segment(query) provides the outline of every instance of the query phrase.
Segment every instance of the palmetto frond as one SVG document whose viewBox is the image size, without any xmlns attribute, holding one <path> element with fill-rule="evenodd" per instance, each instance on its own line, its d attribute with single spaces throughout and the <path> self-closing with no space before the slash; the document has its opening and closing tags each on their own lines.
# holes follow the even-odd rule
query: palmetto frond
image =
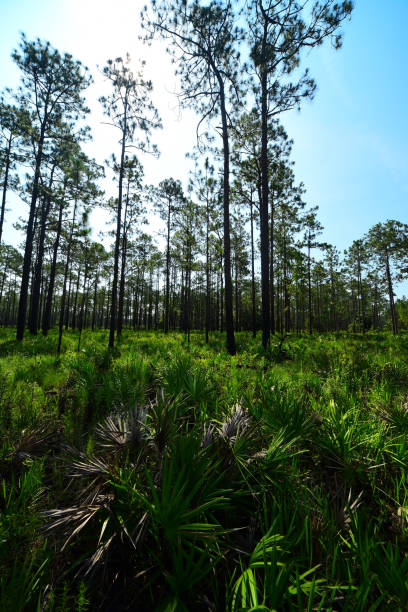
<svg viewBox="0 0 408 612">
<path fill-rule="evenodd" d="M 44 512 L 44 514 L 51 522 L 44 526 L 44 530 L 46 534 L 50 534 L 59 529 L 63 529 L 66 534 L 69 534 L 61 549 L 62 551 L 75 535 L 80 532 L 95 515 L 104 505 L 101 500 L 100 503 L 86 504 L 60 509 L 52 509 Z"/>
<path fill-rule="evenodd" d="M 96 550 L 92 555 L 87 561 L 87 568 L 84 575 L 86 575 L 94 571 L 104 560 L 111 545 L 115 539 L 116 533 L 111 536 L 104 542 L 99 545 Z"/>
<path fill-rule="evenodd" d="M 166 400 L 164 393 L 162 388 L 153 402 L 150 402 L 149 412 L 150 422 L 150 430 L 149 434 L 159 454 L 161 455 L 170 442 L 176 430 L 177 406 L 176 398 L 173 396 Z"/>
<path fill-rule="evenodd" d="M 204 430 L 203 435 L 201 441 L 201 447 L 203 448 L 207 448 L 214 442 L 216 433 L 216 427 L 214 423 L 210 423 L 209 425 L 204 427 Z"/>
<path fill-rule="evenodd" d="M 77 451 L 77 459 L 73 459 L 70 463 L 69 470 L 69 476 L 76 478 L 106 476 L 110 474 L 112 467 L 101 459 L 94 456 L 89 456 L 84 453 Z"/>
<path fill-rule="evenodd" d="M 244 410 L 240 404 L 236 403 L 227 417 L 220 425 L 218 429 L 218 436 L 224 441 L 233 446 L 239 438 L 246 434 L 248 431 L 251 419 L 250 415 Z"/>
<path fill-rule="evenodd" d="M 97 439 L 97 446 L 102 449 L 114 452 L 118 452 L 126 448 L 132 447 L 136 448 L 142 444 L 146 439 L 146 422 L 147 408 L 136 406 L 134 410 L 126 415 L 117 414 L 113 414 L 107 417 L 104 422 L 100 424 L 95 428 L 95 432 Z"/>
<path fill-rule="evenodd" d="M 101 457 L 93 455 L 89 455 L 69 446 L 65 446 L 68 463 L 66 470 L 67 475 L 71 478 L 78 479 L 86 479 L 81 485 L 78 492 L 78 496 L 82 504 L 93 504 L 95 500 L 101 493 L 106 491 L 106 486 L 110 479 L 115 477 L 117 468 L 116 463 L 109 462 L 109 456 L 105 457 Z"/>
<path fill-rule="evenodd" d="M 18 462 L 42 456 L 59 447 L 60 441 L 60 435 L 59 431 L 51 430 L 49 426 L 45 424 L 30 430 L 27 429 L 22 431 L 19 442 L 15 448 L 10 454 L 10 458 Z"/>
</svg>

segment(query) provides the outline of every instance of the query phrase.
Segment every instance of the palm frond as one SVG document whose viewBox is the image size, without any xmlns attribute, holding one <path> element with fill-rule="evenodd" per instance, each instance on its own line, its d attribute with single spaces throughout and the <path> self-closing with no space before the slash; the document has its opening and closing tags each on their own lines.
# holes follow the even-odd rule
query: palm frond
<svg viewBox="0 0 408 612">
<path fill-rule="evenodd" d="M 230 445 L 233 446 L 239 438 L 246 434 L 249 428 L 251 419 L 250 415 L 245 411 L 239 403 L 236 403 L 227 417 L 220 425 L 218 429 L 218 434 L 221 439 Z"/>
<path fill-rule="evenodd" d="M 95 432 L 97 439 L 97 446 L 102 449 L 114 452 L 118 452 L 126 448 L 132 447 L 136 448 L 145 442 L 146 438 L 146 425 L 147 407 L 138 407 L 137 404 L 134 410 L 126 415 L 117 414 L 113 414 L 107 417 L 104 422 L 100 424 L 95 428 Z"/>
<path fill-rule="evenodd" d="M 43 456 L 49 452 L 58 448 L 60 444 L 61 436 L 59 430 L 52 430 L 46 423 L 34 429 L 26 429 L 21 432 L 20 439 L 17 445 L 9 455 L 10 459 L 20 462 L 25 460 Z"/>
</svg>

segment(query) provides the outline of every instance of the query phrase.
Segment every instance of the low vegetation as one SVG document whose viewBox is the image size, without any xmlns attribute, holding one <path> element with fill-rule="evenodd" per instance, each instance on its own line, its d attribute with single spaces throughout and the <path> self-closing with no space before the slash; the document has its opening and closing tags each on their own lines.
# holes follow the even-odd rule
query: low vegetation
<svg viewBox="0 0 408 612">
<path fill-rule="evenodd" d="M 227 355 L 222 336 L 214 333 L 206 345 L 203 334 L 191 333 L 190 344 L 182 334 L 124 331 L 115 351 L 106 351 L 108 331 L 83 332 L 79 353 L 77 332 L 65 333 L 60 357 L 56 355 L 57 333 L 16 343 L 13 330 L 1 330 L 0 350 L 1 504 L 0 527 L 0 610 L 212 610 L 406 610 L 408 605 L 408 495 L 406 477 L 408 466 L 408 336 L 387 333 L 304 335 L 274 338 L 267 353 L 249 333 L 237 333 L 237 355 Z"/>
</svg>

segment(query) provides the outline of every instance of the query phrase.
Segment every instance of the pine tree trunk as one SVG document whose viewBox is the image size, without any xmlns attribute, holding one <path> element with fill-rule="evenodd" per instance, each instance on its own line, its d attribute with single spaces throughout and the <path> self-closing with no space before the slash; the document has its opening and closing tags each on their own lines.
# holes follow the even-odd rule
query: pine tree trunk
<svg viewBox="0 0 408 612">
<path fill-rule="evenodd" d="M 67 331 L 69 328 L 69 321 L 71 305 L 72 289 L 72 280 L 73 282 L 72 267 L 73 267 L 71 262 L 70 260 L 69 271 L 69 278 L 68 293 L 68 297 L 64 315 L 64 320 L 65 330 Z"/>
<path fill-rule="evenodd" d="M 386 273 L 388 288 L 390 308 L 393 334 L 396 335 L 398 332 L 397 320 L 395 307 L 394 300 L 394 296 L 389 261 L 389 254 L 386 248 L 385 259 L 386 269 Z"/>
<path fill-rule="evenodd" d="M 120 337 L 122 332 L 123 326 L 124 295 L 125 293 L 125 273 L 126 267 L 127 245 L 127 238 L 125 234 L 123 237 L 122 250 L 121 273 L 120 277 L 119 290 L 118 316 L 117 327 L 117 337 Z"/>
<path fill-rule="evenodd" d="M 3 184 L 2 189 L 2 199 L 0 215 L 0 245 L 1 245 L 3 229 L 4 220 L 6 204 L 6 197 L 8 186 L 9 169 L 11 162 L 11 149 L 12 137 L 11 133 L 8 141 L 7 148 L 5 158 L 5 163 Z"/>
<path fill-rule="evenodd" d="M 230 197 L 229 170 L 229 145 L 227 119 L 227 115 L 225 105 L 225 100 L 224 85 L 220 76 L 219 80 L 220 88 L 220 98 L 222 127 L 223 149 L 224 166 L 223 173 L 224 184 L 223 185 L 223 205 L 224 249 L 224 264 L 225 286 L 225 317 L 227 340 L 227 349 L 230 355 L 234 355 L 236 352 L 234 332 L 232 287 L 231 270 L 230 225 L 229 211 Z"/>
<path fill-rule="evenodd" d="M 127 101 L 125 98 L 124 111 L 124 123 L 122 133 L 121 162 L 120 160 L 119 181 L 118 199 L 117 210 L 117 219 L 116 234 L 114 256 L 114 263 L 113 278 L 111 294 L 111 305 L 110 326 L 109 341 L 108 346 L 111 350 L 114 346 L 115 334 L 117 327 L 117 303 L 118 285 L 119 263 L 121 232 L 122 196 L 125 155 L 127 128 Z"/>
<path fill-rule="evenodd" d="M 50 191 L 52 187 L 55 164 L 52 169 L 48 187 L 48 193 L 43 200 L 41 209 L 40 226 L 40 230 L 38 242 L 38 248 L 37 259 L 35 267 L 32 291 L 30 301 L 30 306 L 29 329 L 31 334 L 36 335 L 38 330 L 39 322 L 39 311 L 40 291 L 45 245 L 46 225 L 51 205 L 51 195 Z"/>
<path fill-rule="evenodd" d="M 269 264 L 270 268 L 270 320 L 271 333 L 275 335 L 275 292 L 274 269 L 274 200 L 273 193 L 271 199 L 270 222 L 270 260 Z"/>
<path fill-rule="evenodd" d="M 130 180 L 128 180 L 125 206 L 123 227 L 122 248 L 121 268 L 121 272 L 119 284 L 119 299 L 118 308 L 117 331 L 117 337 L 121 337 L 120 336 L 122 332 L 123 324 L 124 296 L 125 290 L 125 273 L 126 267 L 127 245 L 127 229 L 126 225 L 127 221 L 127 213 L 129 200 Z"/>
<path fill-rule="evenodd" d="M 83 290 L 78 321 L 78 331 L 79 329 L 78 339 L 77 352 L 79 352 L 80 348 L 82 332 L 83 327 L 84 313 L 85 304 L 87 300 L 87 289 L 86 289 L 88 273 L 88 265 L 86 264 L 85 266 L 83 286 Z"/>
<path fill-rule="evenodd" d="M 0 292 L 0 304 L 1 304 L 3 296 L 3 292 L 6 278 L 7 276 L 8 266 L 9 260 L 7 256 L 4 263 L 2 279 L 1 283 Z"/>
<path fill-rule="evenodd" d="M 251 293 L 252 315 L 252 335 L 254 339 L 256 336 L 256 302 L 255 281 L 254 248 L 254 240 L 253 217 L 253 203 L 251 195 L 250 206 L 250 218 L 251 240 Z"/>
<path fill-rule="evenodd" d="M 164 333 L 168 333 L 169 329 L 169 295 L 170 273 L 170 238 L 171 216 L 171 202 L 169 197 L 168 205 L 167 228 L 167 237 L 166 260 L 166 280 L 165 293 L 164 316 L 164 320 L 163 324 L 164 328 Z"/>
<path fill-rule="evenodd" d="M 41 126 L 37 152 L 36 156 L 34 178 L 33 182 L 29 216 L 27 225 L 26 238 L 23 263 L 20 293 L 17 320 L 16 339 L 19 341 L 23 340 L 26 321 L 26 316 L 28 296 L 29 281 L 34 238 L 34 221 L 39 190 L 40 172 L 43 154 L 43 149 L 45 134 L 45 120 Z"/>
<path fill-rule="evenodd" d="M 308 305 L 309 313 L 308 311 L 309 325 L 309 333 L 311 336 L 312 332 L 312 302 L 311 279 L 311 265 L 310 244 L 310 240 L 308 243 Z"/>
<path fill-rule="evenodd" d="M 73 332 L 76 329 L 77 323 L 77 311 L 78 299 L 80 282 L 81 274 L 81 268 L 79 267 L 78 271 L 77 282 L 75 292 L 74 304 L 71 322 L 71 328 Z"/>
<path fill-rule="evenodd" d="M 270 342 L 270 316 L 269 271 L 269 239 L 268 224 L 269 192 L 268 169 L 268 112 L 267 89 L 268 77 L 265 63 L 261 68 L 261 185 L 262 195 L 260 203 L 260 231 L 261 253 L 261 287 L 262 309 L 262 344 L 266 349 Z M 262 44 L 262 56 L 266 62 L 266 52 L 267 24 L 265 20 Z"/>
<path fill-rule="evenodd" d="M 50 329 L 51 317 L 51 313 L 55 281 L 58 250 L 62 227 L 63 205 L 63 196 L 60 203 L 60 204 L 56 236 L 53 249 L 53 254 L 50 272 L 50 277 L 48 287 L 46 302 L 45 304 L 42 322 L 42 332 L 45 337 Z"/>
<path fill-rule="evenodd" d="M 94 292 L 93 301 L 92 320 L 91 325 L 92 333 L 95 329 L 96 320 L 97 300 L 97 293 L 99 278 L 98 274 L 97 273 L 95 280 Z"/>
<path fill-rule="evenodd" d="M 57 352 L 59 356 L 61 349 L 64 322 L 65 316 L 66 287 L 67 282 L 68 274 L 70 263 L 70 258 L 75 221 L 77 206 L 77 202 L 75 199 L 74 206 L 73 215 L 69 238 L 67 247 L 67 251 L 64 272 L 63 287 L 61 301 L 59 319 L 59 328 L 58 339 Z"/>
<path fill-rule="evenodd" d="M 205 341 L 208 345 L 209 339 L 210 315 L 210 276 L 209 253 L 209 222 L 210 224 L 209 215 L 209 206 L 208 199 L 207 197 L 206 206 L 206 288 L 205 311 Z"/>
</svg>

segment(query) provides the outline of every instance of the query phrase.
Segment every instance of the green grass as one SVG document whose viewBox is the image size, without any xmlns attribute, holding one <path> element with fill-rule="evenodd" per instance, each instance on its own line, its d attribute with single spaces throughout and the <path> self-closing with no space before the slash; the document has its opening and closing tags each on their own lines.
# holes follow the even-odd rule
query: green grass
<svg viewBox="0 0 408 612">
<path fill-rule="evenodd" d="M 192 333 L 190 345 L 180 333 L 124 332 L 113 353 L 107 352 L 107 332 L 84 332 L 80 352 L 76 352 L 77 335 L 66 332 L 60 359 L 56 355 L 56 334 L 14 342 L 14 330 L 0 330 L 0 610 L 9 610 L 205 610 L 407 610 L 408 601 L 408 336 L 384 333 L 287 336 L 281 347 L 277 337 L 267 352 L 248 333 L 237 334 L 237 355 L 226 354 L 223 335 L 213 333 L 207 346 L 202 333 Z"/>
</svg>

